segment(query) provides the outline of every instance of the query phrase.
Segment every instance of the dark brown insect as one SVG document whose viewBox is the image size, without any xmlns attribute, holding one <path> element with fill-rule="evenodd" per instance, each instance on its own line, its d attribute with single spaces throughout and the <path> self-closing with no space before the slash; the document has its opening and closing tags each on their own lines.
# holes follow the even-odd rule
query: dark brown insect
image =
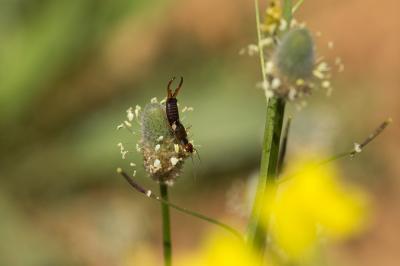
<svg viewBox="0 0 400 266">
<path fill-rule="evenodd" d="M 181 123 L 179 119 L 179 114 L 176 97 L 183 83 L 183 78 L 182 76 L 178 86 L 173 93 L 171 89 L 171 85 L 176 78 L 174 76 L 169 82 L 167 88 L 166 112 L 167 118 L 176 138 L 181 144 L 186 152 L 193 153 L 194 149 L 193 145 L 188 141 L 187 137 L 187 133 L 185 127 Z"/>
</svg>

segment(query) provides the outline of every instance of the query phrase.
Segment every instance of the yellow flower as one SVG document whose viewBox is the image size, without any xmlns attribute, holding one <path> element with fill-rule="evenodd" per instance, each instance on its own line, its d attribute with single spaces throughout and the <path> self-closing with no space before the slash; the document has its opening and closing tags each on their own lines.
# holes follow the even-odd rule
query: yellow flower
<svg viewBox="0 0 400 266">
<path fill-rule="evenodd" d="M 366 211 L 365 197 L 358 191 L 346 187 L 339 182 L 337 170 L 331 165 L 318 166 L 314 163 L 301 161 L 294 164 L 292 169 L 296 169 L 296 173 L 283 178 L 288 180 L 284 182 L 278 187 L 269 187 L 266 193 L 267 196 L 263 202 L 262 222 L 268 227 L 275 244 L 281 249 L 293 260 L 304 258 L 313 253 L 315 247 L 322 236 L 326 240 L 333 240 L 342 239 L 355 233 L 361 229 L 364 223 Z M 273 199 L 271 195 L 277 195 Z"/>
<path fill-rule="evenodd" d="M 272 0 L 266 10 L 265 19 L 263 24 L 262 25 L 262 29 L 267 32 L 271 34 L 273 34 L 277 29 L 278 28 L 281 21 L 282 15 L 282 10 L 281 5 L 279 0 Z"/>
<path fill-rule="evenodd" d="M 198 252 L 189 255 L 177 261 L 176 265 L 179 266 L 248 266 L 258 266 L 262 265 L 258 256 L 242 241 L 234 236 L 222 231 L 218 231 L 208 235 Z"/>
</svg>

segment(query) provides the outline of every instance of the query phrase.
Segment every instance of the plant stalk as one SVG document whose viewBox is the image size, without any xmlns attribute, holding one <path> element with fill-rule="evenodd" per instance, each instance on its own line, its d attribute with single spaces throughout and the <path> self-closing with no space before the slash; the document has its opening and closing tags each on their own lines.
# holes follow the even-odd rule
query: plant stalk
<svg viewBox="0 0 400 266">
<path fill-rule="evenodd" d="M 285 106 L 285 100 L 278 97 L 273 97 L 268 100 L 262 154 L 261 158 L 260 173 L 257 189 L 252 212 L 249 223 L 247 235 L 247 240 L 249 244 L 262 253 L 265 248 L 265 245 L 267 237 L 267 226 L 262 227 L 260 223 L 260 216 L 262 209 L 261 203 L 267 186 L 273 184 L 277 175 L 280 143 Z M 256 23 L 257 27 L 258 44 L 261 69 L 264 83 L 266 80 L 266 73 L 265 69 L 263 48 L 261 45 L 261 33 L 259 7 L 258 0 L 255 0 Z M 291 0 L 284 0 L 283 11 L 283 16 L 290 26 L 290 24 L 292 17 L 292 7 Z"/>
<path fill-rule="evenodd" d="M 164 265 L 167 266 L 171 266 L 172 264 L 172 244 L 171 240 L 170 219 L 169 206 L 163 202 L 161 202 L 162 223 L 163 235 L 163 241 L 164 261 Z M 160 183 L 160 193 L 161 197 L 164 201 L 168 201 L 168 188 L 166 184 L 162 183 Z"/>
<path fill-rule="evenodd" d="M 251 217 L 248 229 L 247 239 L 249 243 L 258 249 L 262 250 L 265 246 L 265 241 L 267 233 L 266 228 L 261 226 L 260 222 L 261 204 L 267 186 L 274 184 L 275 178 L 277 176 L 279 152 L 280 140 L 284 115 L 285 103 L 283 99 L 272 97 L 267 104 L 267 114 L 264 137 L 262 154 L 261 158 L 260 173 L 253 209 L 252 217 Z"/>
</svg>

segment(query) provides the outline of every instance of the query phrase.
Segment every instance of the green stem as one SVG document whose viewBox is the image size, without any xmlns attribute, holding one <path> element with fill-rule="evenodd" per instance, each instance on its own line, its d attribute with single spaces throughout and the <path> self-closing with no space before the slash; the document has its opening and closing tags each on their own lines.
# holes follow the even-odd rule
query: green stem
<svg viewBox="0 0 400 266">
<path fill-rule="evenodd" d="M 267 116 L 266 120 L 263 147 L 261 160 L 260 173 L 256 195 L 254 203 L 252 216 L 250 220 L 247 237 L 248 237 L 248 242 L 261 250 L 263 249 L 266 236 L 266 228 L 261 226 L 259 221 L 261 210 L 260 202 L 262 201 L 267 185 L 270 185 L 274 183 L 277 173 L 277 169 L 279 154 L 280 139 L 282 128 L 284 114 L 285 104 L 284 100 L 276 97 L 270 99 L 267 105 Z"/>
<path fill-rule="evenodd" d="M 167 266 L 171 266 L 172 264 L 172 245 L 171 240 L 170 221 L 169 206 L 163 202 L 161 204 L 162 220 L 163 236 L 164 258 L 164 265 Z M 166 184 L 162 183 L 160 183 L 160 193 L 161 197 L 164 201 L 168 201 L 168 188 Z"/>
<path fill-rule="evenodd" d="M 247 237 L 248 242 L 258 250 L 262 252 L 265 247 L 265 242 L 267 234 L 267 226 L 262 227 L 260 223 L 261 204 L 267 185 L 274 183 L 277 173 L 277 169 L 279 154 L 279 149 L 285 106 L 285 100 L 277 97 L 273 97 L 268 100 L 267 107 L 267 112 L 261 161 L 260 174 L 253 208 L 249 223 Z M 260 62 L 263 79 L 264 83 L 266 79 L 266 73 L 264 63 L 264 55 L 261 43 L 261 32 L 258 0 L 255 0 L 256 23 L 257 27 L 258 45 L 260 57 Z M 284 0 L 283 13 L 284 19 L 290 24 L 292 17 L 292 7 L 291 0 Z"/>
</svg>

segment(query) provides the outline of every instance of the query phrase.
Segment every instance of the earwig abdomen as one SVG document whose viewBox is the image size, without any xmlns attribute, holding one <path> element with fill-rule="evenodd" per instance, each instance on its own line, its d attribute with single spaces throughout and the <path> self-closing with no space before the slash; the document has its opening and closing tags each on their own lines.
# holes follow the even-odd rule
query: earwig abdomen
<svg viewBox="0 0 400 266">
<path fill-rule="evenodd" d="M 179 120 L 178 120 L 173 123 L 172 128 L 174 132 L 176 139 L 180 141 L 181 143 L 181 144 L 187 152 L 193 153 L 193 145 L 190 143 L 189 142 L 187 138 L 187 133 L 185 127 L 181 124 Z"/>
<path fill-rule="evenodd" d="M 179 113 L 177 103 L 177 99 L 175 98 L 168 98 L 166 102 L 166 114 L 170 125 L 172 126 L 173 123 L 179 121 Z"/>
</svg>

